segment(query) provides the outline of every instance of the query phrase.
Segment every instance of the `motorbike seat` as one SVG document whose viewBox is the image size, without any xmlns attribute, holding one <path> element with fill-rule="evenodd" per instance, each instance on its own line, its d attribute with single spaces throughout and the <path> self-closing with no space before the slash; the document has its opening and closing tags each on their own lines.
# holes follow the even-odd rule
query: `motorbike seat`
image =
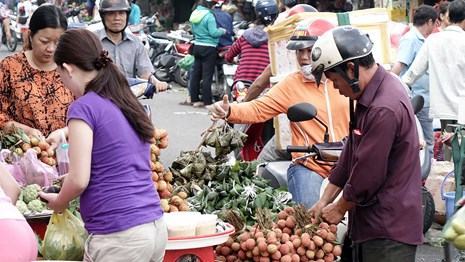
<svg viewBox="0 0 465 262">
<path fill-rule="evenodd" d="M 292 162 L 290 161 L 278 161 L 276 162 L 270 162 L 263 164 L 263 168 L 259 174 L 260 175 L 264 178 L 268 180 L 273 188 L 278 188 L 287 187 L 287 172 L 288 168 Z"/>
<path fill-rule="evenodd" d="M 155 38 L 162 39 L 170 40 L 170 39 L 167 34 L 166 32 L 154 32 L 150 34 L 152 35 L 151 36 Z"/>
</svg>

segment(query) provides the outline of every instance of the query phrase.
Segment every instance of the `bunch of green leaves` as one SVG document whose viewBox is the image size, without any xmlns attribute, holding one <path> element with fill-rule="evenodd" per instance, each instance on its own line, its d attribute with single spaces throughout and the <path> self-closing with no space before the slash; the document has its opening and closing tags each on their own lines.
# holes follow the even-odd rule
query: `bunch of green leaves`
<svg viewBox="0 0 465 262">
<path fill-rule="evenodd" d="M 214 127 L 208 130 L 207 131 L 202 142 L 202 145 L 211 147 L 215 149 L 215 154 L 217 158 L 220 156 L 224 156 L 234 151 L 234 150 L 242 148 L 244 144 L 247 139 L 247 135 L 244 133 L 231 127 L 226 121 L 224 124 Z"/>
<path fill-rule="evenodd" d="M 284 191 L 272 188 L 269 184 L 268 181 L 261 177 L 255 176 L 257 162 L 236 162 L 233 166 L 223 165 L 222 170 L 214 179 L 202 187 L 202 190 L 198 191 L 196 195 L 188 199 L 191 209 L 204 213 L 210 214 L 210 213 L 222 215 L 226 210 L 231 209 L 238 212 L 248 225 L 252 225 L 256 223 L 256 210 L 260 208 L 270 209 L 273 214 L 277 213 L 285 207 L 290 201 L 291 197 L 289 193 Z"/>
<path fill-rule="evenodd" d="M 173 175 L 175 191 L 183 191 L 192 196 L 204 186 L 214 179 L 217 174 L 221 172 L 221 166 L 225 163 L 225 159 L 216 159 L 211 156 L 210 152 L 202 151 L 188 151 L 184 152 L 181 152 L 180 156 L 172 163 L 170 170 Z"/>
<path fill-rule="evenodd" d="M 11 130 L 5 131 L 4 130 L 0 131 L 0 148 L 3 149 L 11 149 L 19 144 L 23 143 L 30 143 L 30 139 L 24 131 L 24 130 L 19 128 L 13 127 Z"/>
</svg>

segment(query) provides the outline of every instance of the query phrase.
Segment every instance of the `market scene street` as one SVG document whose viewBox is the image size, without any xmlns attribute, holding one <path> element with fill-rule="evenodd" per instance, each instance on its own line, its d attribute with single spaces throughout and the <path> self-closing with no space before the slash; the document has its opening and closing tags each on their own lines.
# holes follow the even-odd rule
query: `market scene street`
<svg viewBox="0 0 465 262">
<path fill-rule="evenodd" d="M 465 60 L 462 54 L 465 43 L 465 0 L 322 1 L 300 0 L 135 0 L 59 1 L 1 0 L 2 38 L 0 58 L 0 261 L 142 261 L 177 262 L 252 261 L 411 261 L 440 262 L 465 261 L 465 209 L 463 165 L 465 158 L 465 108 L 463 104 L 465 85 Z"/>
</svg>

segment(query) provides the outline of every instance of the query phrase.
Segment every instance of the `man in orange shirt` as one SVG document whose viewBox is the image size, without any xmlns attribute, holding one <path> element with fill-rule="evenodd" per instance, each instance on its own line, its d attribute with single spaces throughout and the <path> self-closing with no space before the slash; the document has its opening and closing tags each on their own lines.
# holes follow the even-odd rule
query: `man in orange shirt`
<svg viewBox="0 0 465 262">
<path fill-rule="evenodd" d="M 324 82 L 319 87 L 315 82 L 311 74 L 311 63 L 310 54 L 316 39 L 326 31 L 334 26 L 324 20 L 319 19 L 310 23 L 299 24 L 287 46 L 288 49 L 296 50 L 297 59 L 301 68 L 299 72 L 292 73 L 272 88 L 263 96 L 253 101 L 230 105 L 226 95 L 223 100 L 208 107 L 212 114 L 212 118 L 221 119 L 226 118 L 228 122 L 249 124 L 263 122 L 282 113 L 286 113 L 289 107 L 298 103 L 305 102 L 311 103 L 318 109 L 318 116 L 329 128 L 329 141 L 339 141 L 348 135 L 349 114 L 348 109 L 348 99 L 341 97 L 329 80 Z M 330 166 L 318 164 L 311 157 L 303 160 L 297 160 L 289 167 L 287 177 L 289 191 L 292 195 L 295 202 L 303 204 L 307 207 L 310 207 L 319 200 L 320 188 L 324 178 L 328 177 Z M 295 123 L 291 123 L 292 145 L 309 145 L 316 143 L 323 142 L 325 128 L 316 121 L 301 122 L 303 133 Z M 293 153 L 291 158 L 296 159 L 303 155 L 302 153 Z"/>
</svg>

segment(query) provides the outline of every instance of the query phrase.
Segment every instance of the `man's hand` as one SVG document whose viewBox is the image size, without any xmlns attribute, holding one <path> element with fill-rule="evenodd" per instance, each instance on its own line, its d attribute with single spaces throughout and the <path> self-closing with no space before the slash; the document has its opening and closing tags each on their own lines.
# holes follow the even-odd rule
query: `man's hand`
<svg viewBox="0 0 465 262">
<path fill-rule="evenodd" d="M 346 210 L 342 208 L 336 203 L 332 203 L 322 209 L 322 218 L 327 222 L 331 224 L 338 224 L 343 219 L 346 212 Z"/>
<path fill-rule="evenodd" d="M 223 98 L 223 100 L 215 103 L 206 107 L 211 112 L 211 116 L 212 120 L 225 119 L 229 114 L 230 106 L 228 98 L 228 95 L 224 95 Z"/>
<path fill-rule="evenodd" d="M 63 204 L 58 201 L 58 194 L 54 193 L 49 193 L 39 192 L 39 196 L 43 199 L 47 201 L 48 204 L 47 204 L 49 208 L 57 212 L 62 212 L 67 208 L 68 204 Z"/>
<path fill-rule="evenodd" d="M 323 209 L 327 206 L 327 203 L 324 202 L 320 200 L 311 207 L 310 212 L 310 216 L 314 218 L 319 218 Z"/>
<path fill-rule="evenodd" d="M 150 81 L 155 87 L 157 92 L 162 92 L 167 90 L 168 88 L 168 83 L 166 82 L 161 81 L 157 79 L 156 78 L 156 77 L 152 75 L 150 79 Z"/>
</svg>

